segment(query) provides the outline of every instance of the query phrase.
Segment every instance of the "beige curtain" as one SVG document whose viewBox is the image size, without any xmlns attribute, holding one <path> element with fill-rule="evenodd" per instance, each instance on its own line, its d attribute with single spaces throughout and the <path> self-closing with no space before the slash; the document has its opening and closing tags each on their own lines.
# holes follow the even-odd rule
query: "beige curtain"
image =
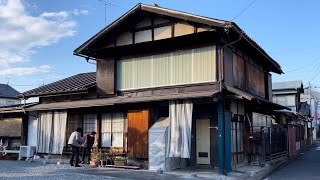
<svg viewBox="0 0 320 180">
<path fill-rule="evenodd" d="M 190 158 L 191 150 L 191 136 L 192 122 L 192 118 L 193 104 L 191 100 L 185 100 L 181 101 L 170 101 L 169 110 L 169 114 L 170 122 L 168 132 L 168 136 L 167 157 L 173 157 Z"/>
<path fill-rule="evenodd" d="M 49 153 L 50 143 L 52 128 L 52 123 L 53 117 L 51 112 L 47 111 L 43 111 L 39 113 L 38 127 L 37 146 L 37 152 L 42 153 Z"/>
<path fill-rule="evenodd" d="M 53 132 L 50 149 L 50 153 L 53 154 L 62 154 L 64 145 L 65 143 L 65 136 L 67 120 L 67 111 L 56 111 L 54 112 L 53 121 Z"/>
</svg>

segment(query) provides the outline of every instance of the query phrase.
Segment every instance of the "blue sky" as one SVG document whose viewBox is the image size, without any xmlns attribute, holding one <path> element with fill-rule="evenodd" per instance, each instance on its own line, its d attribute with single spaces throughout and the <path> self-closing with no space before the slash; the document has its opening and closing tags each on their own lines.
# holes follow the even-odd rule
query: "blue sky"
<svg viewBox="0 0 320 180">
<path fill-rule="evenodd" d="M 73 55 L 73 50 L 95 34 L 106 25 L 110 23 L 140 2 L 151 5 L 154 1 L 160 6 L 187 12 L 194 14 L 226 20 L 232 20 L 253 1 L 251 0 L 199 0 L 195 1 L 187 0 L 145 0 L 141 1 L 131 0 L 108 0 L 117 6 L 106 5 L 106 23 L 105 19 L 105 5 L 97 0 L 0 0 L 0 83 L 8 83 L 21 92 L 38 87 L 40 85 L 49 83 L 78 73 L 95 71 L 95 65 L 86 63 L 84 59 Z M 320 37 L 318 33 L 320 26 L 320 10 L 320 1 L 314 0 L 305 1 L 273 0 L 257 0 L 234 21 L 271 56 L 279 63 L 286 74 L 282 75 L 273 75 L 273 82 L 296 80 L 303 80 L 305 87 L 310 80 L 313 86 L 320 86 Z"/>
</svg>

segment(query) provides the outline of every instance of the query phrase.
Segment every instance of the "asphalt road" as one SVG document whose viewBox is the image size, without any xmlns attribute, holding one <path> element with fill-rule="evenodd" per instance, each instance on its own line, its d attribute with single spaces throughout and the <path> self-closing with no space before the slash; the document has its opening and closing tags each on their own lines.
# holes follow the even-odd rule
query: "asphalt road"
<svg viewBox="0 0 320 180">
<path fill-rule="evenodd" d="M 276 180 L 288 180 L 286 179 L 295 180 L 302 180 L 307 179 L 309 180 L 318 179 L 320 180 L 320 144 L 318 143 L 310 148 L 309 150 L 305 152 L 300 155 L 294 160 L 290 162 L 287 165 L 275 172 L 267 178 L 265 179 Z"/>
</svg>

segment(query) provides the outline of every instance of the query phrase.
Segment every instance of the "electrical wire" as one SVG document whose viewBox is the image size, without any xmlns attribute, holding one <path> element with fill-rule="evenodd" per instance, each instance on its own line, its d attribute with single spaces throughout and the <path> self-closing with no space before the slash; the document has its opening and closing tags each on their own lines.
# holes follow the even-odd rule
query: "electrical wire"
<svg viewBox="0 0 320 180">
<path fill-rule="evenodd" d="M 315 79 L 320 73 L 320 63 L 319 63 L 317 68 L 316 73 L 311 79 L 308 83 L 309 83 Z"/>
<path fill-rule="evenodd" d="M 257 1 L 255 0 L 253 0 L 250 4 L 241 11 L 238 15 L 234 17 L 231 21 L 234 21 L 239 17 L 252 5 Z"/>
<path fill-rule="evenodd" d="M 286 73 L 290 73 L 291 72 L 298 71 L 307 67 L 311 65 L 317 61 L 320 60 L 320 57 L 319 57 L 315 59 L 309 64 L 300 68 L 295 69 L 284 72 Z"/>
</svg>

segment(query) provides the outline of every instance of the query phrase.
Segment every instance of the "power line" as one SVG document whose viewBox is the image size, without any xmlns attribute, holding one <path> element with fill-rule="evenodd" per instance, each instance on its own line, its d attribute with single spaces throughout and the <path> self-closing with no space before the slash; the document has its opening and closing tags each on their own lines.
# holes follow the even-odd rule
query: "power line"
<svg viewBox="0 0 320 180">
<path fill-rule="evenodd" d="M 311 77 L 311 81 L 310 79 L 309 83 L 313 80 L 319 75 L 320 71 L 320 63 L 319 63 L 317 68 L 316 73 L 313 77 L 312 79 Z"/>
<path fill-rule="evenodd" d="M 317 61 L 320 60 L 320 57 L 319 57 L 315 59 L 309 64 L 300 68 L 295 69 L 287 71 L 284 73 L 288 73 L 300 70 L 305 68 L 311 65 Z"/>
<path fill-rule="evenodd" d="M 238 15 L 234 17 L 231 21 L 234 21 L 239 17 L 252 5 L 257 1 L 255 0 L 253 0 L 248 6 L 241 11 Z"/>
</svg>

